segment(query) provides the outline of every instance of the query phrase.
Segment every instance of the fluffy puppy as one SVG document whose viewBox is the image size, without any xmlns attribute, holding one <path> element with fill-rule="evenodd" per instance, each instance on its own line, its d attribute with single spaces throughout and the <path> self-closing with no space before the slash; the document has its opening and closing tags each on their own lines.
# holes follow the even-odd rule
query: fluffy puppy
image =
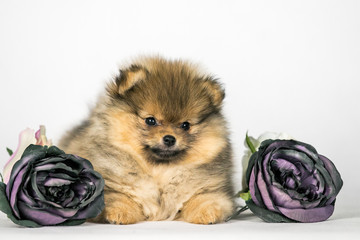
<svg viewBox="0 0 360 240">
<path fill-rule="evenodd" d="M 224 96 L 224 91 L 214 77 L 203 73 L 195 66 L 187 62 L 178 60 L 168 60 L 158 57 L 140 58 L 121 70 L 120 74 L 107 86 L 106 93 L 99 100 L 87 120 L 64 136 L 59 146 L 69 153 L 75 154 L 90 160 L 97 171 L 101 173 L 105 181 L 105 210 L 92 221 L 119 224 L 129 224 L 141 221 L 179 220 L 200 224 L 210 224 L 224 221 L 233 212 L 232 158 L 226 123 L 221 112 L 221 107 Z"/>
</svg>

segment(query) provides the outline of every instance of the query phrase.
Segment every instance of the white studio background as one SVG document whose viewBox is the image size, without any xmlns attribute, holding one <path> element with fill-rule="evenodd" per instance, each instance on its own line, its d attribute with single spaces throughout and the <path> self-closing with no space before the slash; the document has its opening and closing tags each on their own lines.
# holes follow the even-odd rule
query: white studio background
<svg viewBox="0 0 360 240">
<path fill-rule="evenodd" d="M 131 0 L 127 1 L 23 0 L 0 0 L 0 135 L 0 170 L 8 159 L 5 147 L 16 148 L 19 132 L 27 127 L 36 129 L 40 123 L 46 125 L 48 137 L 57 142 L 63 132 L 84 118 L 107 82 L 118 71 L 118 67 L 122 62 L 140 54 L 159 54 L 165 57 L 188 59 L 201 64 L 212 73 L 220 78 L 226 89 L 225 113 L 229 120 L 235 154 L 237 187 L 240 188 L 241 158 L 244 148 L 243 143 L 246 131 L 251 135 L 257 136 L 265 131 L 287 132 L 299 140 L 308 142 L 333 161 L 343 176 L 344 186 L 338 198 L 338 205 L 345 207 L 359 202 L 360 181 L 358 177 L 360 166 L 359 138 L 360 132 L 360 1 L 223 1 L 145 1 Z"/>
</svg>

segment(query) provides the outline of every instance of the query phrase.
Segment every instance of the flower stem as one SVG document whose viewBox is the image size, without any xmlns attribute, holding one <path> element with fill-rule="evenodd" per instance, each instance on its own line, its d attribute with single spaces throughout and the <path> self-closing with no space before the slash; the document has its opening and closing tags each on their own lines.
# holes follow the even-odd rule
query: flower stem
<svg viewBox="0 0 360 240">
<path fill-rule="evenodd" d="M 234 218 L 243 212 L 249 209 L 249 208 L 246 204 L 245 206 L 238 209 L 235 213 L 225 220 L 226 222 Z"/>
<path fill-rule="evenodd" d="M 236 213 L 238 215 L 243 212 L 249 209 L 249 208 L 246 204 L 245 206 L 238 210 Z"/>
</svg>

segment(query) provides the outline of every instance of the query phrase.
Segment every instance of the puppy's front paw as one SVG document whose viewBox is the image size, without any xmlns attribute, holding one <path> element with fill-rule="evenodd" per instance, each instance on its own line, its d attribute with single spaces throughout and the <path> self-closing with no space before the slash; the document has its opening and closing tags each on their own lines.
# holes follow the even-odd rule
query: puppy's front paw
<svg viewBox="0 0 360 240">
<path fill-rule="evenodd" d="M 194 209 L 191 211 L 189 210 L 184 212 L 183 215 L 184 220 L 191 223 L 200 224 L 214 224 L 222 221 L 222 215 L 223 215 L 221 211 L 210 205 L 210 206 L 203 207 L 199 209 Z"/>
<path fill-rule="evenodd" d="M 189 200 L 185 205 L 182 211 L 182 216 L 183 220 L 191 223 L 200 224 L 213 224 L 217 223 L 222 222 L 231 214 L 233 208 L 233 204 L 231 200 L 227 198 L 214 198 L 209 194 L 205 194 L 203 195 L 199 195 L 194 198 Z"/>
<path fill-rule="evenodd" d="M 142 210 L 141 206 L 131 199 L 126 197 L 122 197 L 118 199 L 117 199 L 105 206 L 104 214 L 104 218 L 106 222 L 113 224 L 133 224 L 145 220 L 145 217 Z"/>
<path fill-rule="evenodd" d="M 128 206 L 124 206 L 120 207 L 110 207 L 106 209 L 105 210 L 105 218 L 108 223 L 115 224 L 132 224 L 145 220 L 145 219 L 141 212 L 136 209 L 132 209 Z"/>
</svg>

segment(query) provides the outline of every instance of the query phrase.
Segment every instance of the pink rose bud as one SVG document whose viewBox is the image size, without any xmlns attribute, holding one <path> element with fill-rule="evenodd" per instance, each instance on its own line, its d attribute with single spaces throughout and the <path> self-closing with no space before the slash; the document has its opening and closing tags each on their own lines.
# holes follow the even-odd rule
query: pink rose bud
<svg viewBox="0 0 360 240">
<path fill-rule="evenodd" d="M 46 133 L 45 126 L 41 125 L 39 130 L 35 133 L 36 132 L 32 129 L 28 128 L 22 131 L 19 136 L 19 141 L 17 149 L 13 153 L 8 161 L 5 165 L 3 171 L 4 183 L 6 184 L 8 183 L 11 171 L 14 165 L 21 157 L 25 149 L 31 144 L 42 145 L 42 146 L 46 145 L 51 146 L 52 144 L 51 140 L 47 140 L 45 133 Z"/>
</svg>

